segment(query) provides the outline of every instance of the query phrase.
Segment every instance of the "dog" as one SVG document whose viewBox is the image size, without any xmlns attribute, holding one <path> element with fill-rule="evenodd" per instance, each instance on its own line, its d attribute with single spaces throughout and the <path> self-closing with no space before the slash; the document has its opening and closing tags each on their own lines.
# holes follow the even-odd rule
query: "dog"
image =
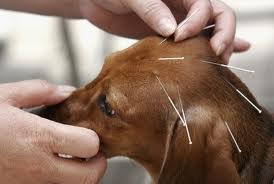
<svg viewBox="0 0 274 184">
<path fill-rule="evenodd" d="M 267 184 L 272 183 L 274 176 L 274 127 L 271 115 L 257 103 L 255 99 L 246 86 L 229 69 L 201 62 L 201 60 L 213 61 L 217 63 L 223 63 L 222 59 L 216 56 L 210 47 L 209 40 L 201 35 L 179 43 L 174 43 L 171 39 L 160 45 L 162 38 L 158 37 L 149 37 L 142 40 L 127 49 L 112 54 L 106 58 L 102 71 L 94 81 L 73 93 L 67 100 L 60 104 L 45 109 L 42 116 L 55 121 L 83 127 L 94 130 L 100 137 L 100 151 L 108 158 L 119 156 L 126 156 L 138 162 L 148 171 L 155 183 L 164 184 L 177 184 L 181 183 L 192 184 Z M 160 84 L 157 78 L 161 81 L 176 107 L 180 110 L 180 105 L 177 90 L 181 98 L 192 144 L 189 144 L 186 128 L 181 121 Z M 259 113 L 240 95 L 232 87 L 229 82 L 239 90 L 263 112 Z M 227 122 L 241 150 L 240 154 L 224 122 Z M 184 57 L 184 60 L 176 60 L 160 61 L 160 57 Z"/>
</svg>

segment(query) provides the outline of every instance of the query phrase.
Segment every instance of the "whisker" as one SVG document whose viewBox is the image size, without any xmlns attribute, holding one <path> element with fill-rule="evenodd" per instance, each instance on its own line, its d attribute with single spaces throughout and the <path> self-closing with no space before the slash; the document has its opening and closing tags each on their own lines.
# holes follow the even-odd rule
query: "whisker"
<svg viewBox="0 0 274 184">
<path fill-rule="evenodd" d="M 178 30 L 179 29 L 187 23 L 199 10 L 198 8 L 197 10 L 192 13 L 192 14 L 179 24 L 176 30 Z M 164 39 L 164 40 L 159 43 L 159 45 L 160 45 L 166 41 L 170 36 Z"/>
<path fill-rule="evenodd" d="M 244 69 L 237 67 L 227 65 L 223 64 L 221 64 L 213 62 L 202 60 L 200 60 L 201 62 L 214 65 L 220 66 L 224 67 L 238 70 L 251 73 L 255 73 L 255 71 L 251 70 Z"/>
<path fill-rule="evenodd" d="M 171 98 L 168 93 L 160 79 L 156 74 L 155 76 L 157 79 L 161 87 L 165 93 L 169 101 L 177 114 L 182 122 L 184 123 L 184 120 L 180 114 Z M 188 137 L 189 139 L 189 144 L 193 144 L 192 143 L 190 136 Z"/>
<path fill-rule="evenodd" d="M 175 58 L 170 57 L 168 58 L 159 58 L 158 60 L 162 61 L 171 60 L 183 60 L 186 58 L 182 57 L 173 57 Z"/>
<path fill-rule="evenodd" d="M 231 131 L 231 130 L 228 125 L 226 121 L 225 120 L 225 124 L 234 142 L 240 154 L 242 151 L 239 146 L 234 136 Z"/>
<path fill-rule="evenodd" d="M 260 109 L 250 100 L 238 89 L 231 83 L 226 79 L 224 78 L 225 81 L 235 90 L 237 90 L 235 91 L 239 94 L 250 104 L 261 114 L 262 112 L 262 110 Z"/>
</svg>

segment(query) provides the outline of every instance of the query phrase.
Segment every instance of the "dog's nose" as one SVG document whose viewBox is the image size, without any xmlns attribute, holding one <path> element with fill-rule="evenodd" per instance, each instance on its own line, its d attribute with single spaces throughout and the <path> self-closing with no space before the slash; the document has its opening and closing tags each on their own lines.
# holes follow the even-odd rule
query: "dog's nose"
<svg viewBox="0 0 274 184">
<path fill-rule="evenodd" d="M 48 107 L 42 107 L 31 112 L 43 118 L 58 122 L 60 122 L 64 124 L 65 124 L 69 123 L 67 121 L 69 117 L 69 112 L 65 105 L 61 104 L 57 105 Z"/>
</svg>

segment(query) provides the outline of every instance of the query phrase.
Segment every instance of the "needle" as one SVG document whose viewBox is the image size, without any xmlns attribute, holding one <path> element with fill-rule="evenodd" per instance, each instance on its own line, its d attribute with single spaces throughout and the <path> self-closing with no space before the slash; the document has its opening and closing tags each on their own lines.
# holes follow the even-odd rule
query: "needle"
<svg viewBox="0 0 274 184">
<path fill-rule="evenodd" d="M 226 121 L 225 120 L 225 124 L 234 142 L 240 154 L 242 152 L 240 148 L 239 147 L 238 143 L 237 143 L 235 138 L 231 131 L 231 130 L 228 125 Z"/>
<path fill-rule="evenodd" d="M 238 89 L 227 80 L 224 78 L 224 79 L 231 87 L 235 89 L 237 93 L 238 93 L 249 103 L 261 114 L 262 112 L 262 110 L 257 107 L 253 102 L 250 101 L 252 100 L 250 100 Z"/>
<path fill-rule="evenodd" d="M 223 64 L 221 64 L 213 62 L 202 60 L 200 60 L 201 62 L 214 65 L 220 66 L 224 67 L 238 70 L 251 73 L 255 73 L 255 71 L 251 70 L 244 69 L 237 67 L 227 65 Z"/>
<path fill-rule="evenodd" d="M 182 22 L 179 24 L 176 30 L 178 30 L 190 20 L 199 10 L 198 8 L 196 11 L 195 11 L 188 17 Z M 170 36 L 166 38 L 162 41 L 161 41 L 159 45 L 160 45 L 166 41 Z"/>
<path fill-rule="evenodd" d="M 64 154 L 59 154 L 57 155 L 61 158 L 67 159 L 71 159 L 74 158 L 70 155 Z"/>
<path fill-rule="evenodd" d="M 177 85 L 177 90 L 178 94 L 181 107 L 181 110 L 183 115 L 184 121 L 184 126 L 186 127 L 187 135 L 190 143 L 191 141 L 192 143 L 190 136 L 189 129 L 186 121 L 185 112 L 184 111 L 182 102 L 180 93 L 179 88 Z"/>
<path fill-rule="evenodd" d="M 160 79 L 156 74 L 155 76 L 157 79 L 161 87 L 164 91 L 169 101 L 179 117 L 182 122 L 184 123 L 184 120 L 177 109 L 174 103 L 170 97 L 168 93 Z M 189 144 L 193 144 L 192 143 L 191 139 L 188 133 Z"/>
<path fill-rule="evenodd" d="M 202 29 L 205 30 L 215 27 L 215 24 L 214 24 L 207 26 L 204 28 Z"/>
<path fill-rule="evenodd" d="M 184 60 L 184 57 L 177 57 L 173 58 L 169 57 L 171 58 L 159 58 L 158 60 L 162 61 L 169 60 Z"/>
<path fill-rule="evenodd" d="M 180 93 L 179 88 L 177 85 L 177 90 L 180 104 L 183 117 L 184 121 L 184 126 L 186 126 L 186 119 L 183 107 Z"/>
</svg>

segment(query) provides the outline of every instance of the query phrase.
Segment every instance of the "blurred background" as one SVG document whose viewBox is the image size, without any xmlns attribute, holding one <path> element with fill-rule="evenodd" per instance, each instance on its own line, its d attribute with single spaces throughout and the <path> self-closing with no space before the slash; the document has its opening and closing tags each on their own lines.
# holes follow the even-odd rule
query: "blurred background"
<svg viewBox="0 0 274 184">
<path fill-rule="evenodd" d="M 106 55 L 112 52 L 126 48 L 137 41 L 111 35 L 100 30 L 84 20 L 65 20 L 57 18 L 28 14 L 0 10 L 0 83 L 17 81 L 29 79 L 45 79 L 51 82 L 59 84 L 71 84 L 77 86 L 85 84 L 95 78 L 100 71 Z M 254 70 L 256 71 L 255 75 L 248 74 L 235 71 L 238 75 L 249 87 L 260 103 L 270 111 L 274 113 L 274 52 L 273 48 L 274 38 L 274 0 L 253 0 L 245 1 L 231 0 L 226 2 L 231 5 L 237 14 L 238 23 L 237 36 L 248 40 L 252 43 L 252 47 L 250 51 L 243 54 L 233 56 L 230 64 L 236 66 Z M 139 184 L 149 180 L 148 174 L 141 172 L 142 169 L 132 161 L 122 158 L 111 160 L 107 174 L 102 183 Z"/>
</svg>

